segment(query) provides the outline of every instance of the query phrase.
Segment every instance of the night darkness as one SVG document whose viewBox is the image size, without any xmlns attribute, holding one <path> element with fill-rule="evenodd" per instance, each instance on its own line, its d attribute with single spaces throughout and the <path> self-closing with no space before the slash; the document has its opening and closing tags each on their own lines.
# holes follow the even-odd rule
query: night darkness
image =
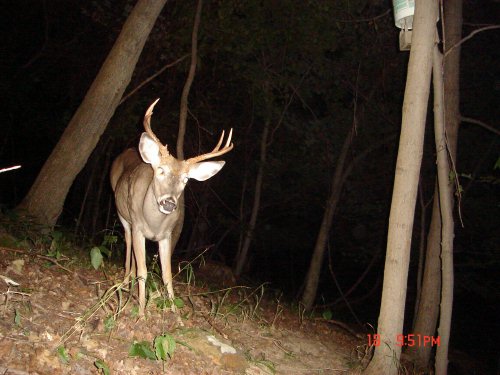
<svg viewBox="0 0 500 375">
<path fill-rule="evenodd" d="M 205 183 L 190 182 L 186 191 L 186 222 L 174 257 L 189 259 L 208 246 L 207 258 L 232 266 L 250 218 L 256 176 L 260 167 L 259 144 L 265 120 L 271 122 L 260 207 L 244 278 L 249 283 L 269 282 L 292 302 L 300 295 L 342 145 L 353 124 L 353 112 L 356 108 L 356 130 L 346 162 L 354 164 L 345 180 L 331 229 L 316 304 L 329 307 L 337 320 L 355 324 L 356 320 L 344 304 L 335 282 L 346 292 L 370 268 L 348 298 L 358 320 L 377 326 L 389 213 L 408 58 L 408 52 L 399 52 L 392 12 L 368 22 L 346 22 L 355 19 L 370 19 L 389 10 L 390 1 L 371 1 L 341 1 L 308 7 L 294 2 L 205 2 L 200 26 L 198 67 L 191 92 L 185 151 L 187 158 L 212 149 L 222 129 L 234 128 L 234 150 L 222 158 L 227 162 L 219 174 Z M 118 35 L 135 1 L 45 1 L 2 1 L 0 76 L 2 118 L 0 152 L 0 168 L 20 164 L 23 168 L 0 175 L 0 202 L 4 215 L 20 204 L 86 93 Z M 499 95 L 499 29 L 480 32 L 461 46 L 460 114 L 491 126 L 496 132 L 464 121 L 459 129 L 457 171 L 463 189 L 459 212 L 455 208 L 455 292 L 450 357 L 464 353 L 495 370 L 499 364 L 498 338 L 500 334 L 498 292 L 500 253 Z M 160 97 L 152 122 L 158 137 L 175 149 L 181 91 L 190 65 L 189 58 L 166 70 L 119 105 L 104 134 L 68 194 L 58 224 L 61 230 L 75 235 L 74 241 L 84 248 L 100 242 L 105 229 L 115 229 L 121 235 L 109 182 L 110 163 L 123 149 L 137 145 L 142 129 L 142 116 L 150 103 Z M 195 2 L 171 1 L 164 8 L 144 48 L 126 94 L 168 64 L 189 52 Z M 406 307 L 405 329 L 411 330 L 421 225 L 429 226 L 435 175 L 435 157 L 430 102 L 421 179 L 421 201 L 417 201 Z M 499 1 L 464 1 L 464 36 L 480 27 L 498 22 Z M 261 90 L 264 79 L 272 86 L 266 97 Z M 359 160 L 355 158 L 372 146 L 367 156 Z M 122 255 L 115 255 L 113 261 L 122 264 Z"/>
</svg>

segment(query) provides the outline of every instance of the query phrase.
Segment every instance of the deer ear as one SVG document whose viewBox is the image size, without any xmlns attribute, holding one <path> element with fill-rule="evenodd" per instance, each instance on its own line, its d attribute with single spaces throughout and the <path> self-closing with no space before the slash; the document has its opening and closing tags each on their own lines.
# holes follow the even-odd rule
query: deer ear
<svg viewBox="0 0 500 375">
<path fill-rule="evenodd" d="M 188 173 L 188 177 L 195 179 L 199 181 L 204 181 L 210 178 L 219 172 L 226 162 L 222 161 L 211 161 L 209 162 L 203 162 L 197 163 L 192 165 Z"/>
<path fill-rule="evenodd" d="M 144 132 L 141 136 L 139 144 L 139 151 L 142 158 L 144 162 L 152 165 L 156 166 L 160 164 L 160 152 L 158 144 L 146 133 Z"/>
</svg>

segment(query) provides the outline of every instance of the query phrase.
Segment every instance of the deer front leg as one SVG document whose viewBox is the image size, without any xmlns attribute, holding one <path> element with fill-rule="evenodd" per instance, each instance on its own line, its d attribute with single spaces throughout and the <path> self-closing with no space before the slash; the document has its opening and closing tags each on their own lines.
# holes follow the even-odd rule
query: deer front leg
<svg viewBox="0 0 500 375">
<path fill-rule="evenodd" d="M 147 278 L 146 256 L 145 249 L 145 238 L 141 232 L 136 230 L 132 230 L 133 246 L 138 281 L 139 289 L 139 315 L 142 316 L 144 315 L 146 303 L 145 283 Z"/>
<path fill-rule="evenodd" d="M 171 237 L 169 237 L 160 241 L 159 242 L 159 253 L 161 265 L 162 273 L 162 277 L 164 285 L 166 285 L 167 289 L 168 297 L 171 301 L 171 306 L 172 312 L 176 313 L 177 311 L 176 307 L 173 301 L 175 297 L 173 288 L 172 279 L 171 259 L 172 253 L 172 246 Z"/>
</svg>

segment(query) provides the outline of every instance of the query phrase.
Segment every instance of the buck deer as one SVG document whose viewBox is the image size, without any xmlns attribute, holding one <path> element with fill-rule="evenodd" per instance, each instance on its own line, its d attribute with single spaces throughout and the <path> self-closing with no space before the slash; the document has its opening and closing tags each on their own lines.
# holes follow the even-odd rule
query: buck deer
<svg viewBox="0 0 500 375">
<path fill-rule="evenodd" d="M 224 130 L 218 143 L 211 152 L 185 160 L 178 160 L 169 153 L 167 146 L 162 144 L 151 129 L 150 120 L 158 98 L 147 110 L 144 119 L 145 132 L 141 136 L 139 144 L 139 153 L 135 148 L 128 149 L 118 156 L 112 166 L 110 176 L 119 218 L 124 228 L 126 244 L 125 282 L 128 283 L 131 272 L 136 271 L 139 287 L 139 314 L 143 316 L 146 304 L 145 283 L 147 276 L 145 239 L 158 242 L 163 283 L 167 286 L 168 297 L 172 300 L 172 311 L 176 313 L 172 281 L 171 256 L 181 232 L 184 214 L 183 193 L 187 182 L 191 178 L 201 181 L 205 181 L 219 172 L 224 165 L 225 161 L 202 161 L 228 153 L 234 147 L 231 142 L 232 128 L 223 149 L 221 147 L 224 137 Z"/>
</svg>

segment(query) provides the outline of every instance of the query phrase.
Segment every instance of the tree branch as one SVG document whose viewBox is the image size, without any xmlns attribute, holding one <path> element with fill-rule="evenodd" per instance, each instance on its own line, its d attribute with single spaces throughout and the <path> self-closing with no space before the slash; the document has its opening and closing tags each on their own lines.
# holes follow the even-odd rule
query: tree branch
<svg viewBox="0 0 500 375">
<path fill-rule="evenodd" d="M 479 120 L 462 116 L 460 117 L 460 121 L 469 123 L 473 124 L 478 125 L 491 132 L 497 135 L 500 135 L 500 131 L 489 125 Z"/>
<path fill-rule="evenodd" d="M 179 126 L 176 149 L 177 153 L 177 157 L 180 161 L 184 159 L 184 154 L 183 150 L 184 138 L 186 130 L 186 124 L 188 108 L 188 99 L 189 93 L 194 77 L 196 69 L 197 57 L 198 32 L 201 16 L 202 4 L 202 0 L 198 0 L 194 24 L 192 34 L 191 63 L 187 79 L 182 93 L 180 109 Z"/>
<path fill-rule="evenodd" d="M 161 68 L 161 69 L 146 79 L 137 86 L 131 91 L 128 94 L 124 95 L 119 104 L 120 105 L 127 100 L 144 86 L 150 82 L 155 78 L 161 74 L 167 69 L 176 65 L 187 58 L 190 54 L 185 54 L 185 55 L 170 63 Z"/>
<path fill-rule="evenodd" d="M 470 39 L 476 34 L 480 33 L 480 32 L 489 30 L 493 29 L 497 29 L 500 28 L 500 25 L 493 25 L 489 26 L 483 27 L 482 28 L 472 31 L 468 36 L 464 38 L 454 45 L 444 54 L 444 58 L 446 58 L 449 53 L 455 48 L 459 46 L 465 42 L 466 41 Z"/>
</svg>

